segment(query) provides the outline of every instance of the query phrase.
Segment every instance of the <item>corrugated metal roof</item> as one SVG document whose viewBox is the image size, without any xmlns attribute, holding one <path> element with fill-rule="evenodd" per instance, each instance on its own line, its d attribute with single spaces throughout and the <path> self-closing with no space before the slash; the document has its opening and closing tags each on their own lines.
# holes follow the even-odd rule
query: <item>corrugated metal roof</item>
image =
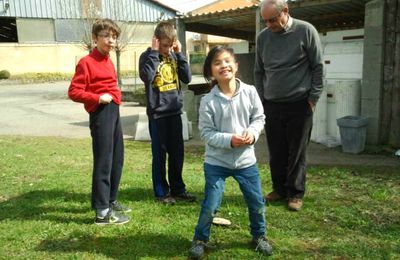
<svg viewBox="0 0 400 260">
<path fill-rule="evenodd" d="M 336 30 L 346 29 L 363 28 L 365 12 L 365 4 L 370 0 L 300 0 L 302 1 L 289 2 L 289 12 L 292 17 L 305 20 L 311 23 L 321 32 Z M 256 23 L 256 12 L 258 8 L 258 3 L 248 7 L 233 7 L 232 9 L 199 14 L 188 14 L 182 17 L 187 31 L 224 36 L 254 41 L 255 37 Z"/>
<path fill-rule="evenodd" d="M 256 0 L 219 0 L 217 1 L 201 7 L 191 11 L 190 10 L 190 14 L 194 15 L 204 13 L 209 13 L 219 11 L 224 11 L 231 10 L 233 6 L 234 7 L 236 7 L 232 9 L 247 7 L 250 7 L 256 5 L 257 5 L 258 1 Z"/>
<path fill-rule="evenodd" d="M 0 16 L 23 18 L 41 18 L 64 19 L 79 19 L 87 17 L 87 13 L 93 13 L 94 9 L 95 16 L 117 20 L 147 22 L 155 22 L 161 17 L 169 19 L 175 17 L 176 13 L 173 9 L 164 6 L 155 1 L 149 0 L 0 0 Z M 5 6 L 7 3 L 9 7 L 6 10 Z"/>
</svg>

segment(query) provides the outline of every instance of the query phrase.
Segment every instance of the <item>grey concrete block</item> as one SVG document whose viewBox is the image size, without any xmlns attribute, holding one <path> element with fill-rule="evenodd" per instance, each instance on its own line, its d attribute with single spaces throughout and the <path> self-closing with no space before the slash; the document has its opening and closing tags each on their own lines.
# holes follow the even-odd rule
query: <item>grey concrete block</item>
<svg viewBox="0 0 400 260">
<path fill-rule="evenodd" d="M 372 1 L 371 1 L 366 4 L 365 13 L 365 21 L 364 23 L 365 27 L 376 26 L 383 26 L 385 14 L 384 16 L 384 9 L 385 1 L 379 0 L 374 0 Z"/>
<path fill-rule="evenodd" d="M 380 100 L 376 98 L 375 99 L 363 98 L 361 100 L 361 115 L 366 117 L 379 118 L 380 112 Z"/>
<path fill-rule="evenodd" d="M 370 77 L 368 78 L 364 78 L 361 90 L 361 98 L 364 99 L 369 99 L 373 100 L 374 99 L 376 100 L 380 98 L 381 93 L 380 88 L 381 90 L 382 80 L 374 78 L 375 77 Z"/>
<path fill-rule="evenodd" d="M 376 133 L 372 133 L 368 132 L 368 128 L 367 130 L 367 134 L 366 141 L 367 144 L 375 145 L 378 144 L 379 138 L 378 134 Z"/>
<path fill-rule="evenodd" d="M 384 45 L 384 32 L 383 28 L 385 28 L 381 26 L 379 27 L 365 27 L 364 32 L 364 37 L 365 43 L 364 47 L 372 45 L 373 46 L 379 47 L 379 45 Z"/>
<path fill-rule="evenodd" d="M 135 137 L 133 138 L 137 141 L 151 141 L 151 140 L 148 128 L 148 118 L 146 114 L 147 113 L 141 112 L 143 113 L 139 113 L 139 117 L 136 126 Z M 190 140 L 189 139 L 189 131 L 191 126 L 191 122 L 189 122 L 185 111 L 181 114 L 183 130 L 182 133 L 184 141 Z"/>
<path fill-rule="evenodd" d="M 379 130 L 380 124 L 379 126 L 380 108 L 380 100 L 376 99 L 362 99 L 361 104 L 361 115 L 369 118 L 369 121 L 367 129 L 367 144 L 375 144 L 378 142 L 379 134 Z"/>
<path fill-rule="evenodd" d="M 182 128 L 183 128 L 182 130 L 183 138 L 185 141 L 189 140 L 189 130 L 187 114 L 188 113 L 184 112 L 181 114 L 182 122 Z"/>
<path fill-rule="evenodd" d="M 147 113 L 141 112 L 143 113 L 139 113 L 138 122 L 137 120 L 136 127 L 135 135 L 134 139 L 137 141 L 149 141 L 151 140 L 148 128 L 148 118 L 146 114 Z"/>
<path fill-rule="evenodd" d="M 197 116 L 195 100 L 195 96 L 193 91 L 189 90 L 185 90 L 184 92 L 183 90 L 183 96 L 184 102 L 183 100 L 184 110 L 187 114 L 187 118 L 191 121 L 193 121 L 197 120 Z"/>
</svg>

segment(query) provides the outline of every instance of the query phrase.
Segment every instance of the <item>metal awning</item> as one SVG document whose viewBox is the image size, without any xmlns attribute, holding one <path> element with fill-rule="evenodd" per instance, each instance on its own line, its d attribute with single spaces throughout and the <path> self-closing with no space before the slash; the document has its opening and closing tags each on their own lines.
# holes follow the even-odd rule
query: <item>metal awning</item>
<svg viewBox="0 0 400 260">
<path fill-rule="evenodd" d="M 370 0 L 298 0 L 289 2 L 289 12 L 292 17 L 308 21 L 316 27 L 319 32 L 323 32 L 339 30 L 364 28 L 365 4 Z M 256 17 L 258 4 L 255 4 L 254 6 L 194 15 L 188 14 L 180 17 L 184 23 L 187 31 L 228 37 L 242 39 L 250 41 L 254 41 L 256 32 Z"/>
</svg>

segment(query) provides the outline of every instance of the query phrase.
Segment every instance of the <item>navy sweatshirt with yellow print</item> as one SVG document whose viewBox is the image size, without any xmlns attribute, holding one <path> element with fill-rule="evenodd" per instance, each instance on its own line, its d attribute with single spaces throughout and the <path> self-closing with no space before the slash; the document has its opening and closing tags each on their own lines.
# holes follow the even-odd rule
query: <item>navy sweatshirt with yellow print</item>
<svg viewBox="0 0 400 260">
<path fill-rule="evenodd" d="M 158 51 L 152 50 L 149 48 L 141 54 L 139 61 L 139 72 L 141 80 L 144 82 L 145 86 L 147 101 L 147 114 L 150 120 L 180 114 L 182 113 L 183 102 L 183 98 L 180 85 L 180 81 L 187 84 L 191 81 L 191 74 L 189 65 L 184 55 L 180 53 L 175 53 L 171 52 L 168 57 L 161 56 Z"/>
</svg>

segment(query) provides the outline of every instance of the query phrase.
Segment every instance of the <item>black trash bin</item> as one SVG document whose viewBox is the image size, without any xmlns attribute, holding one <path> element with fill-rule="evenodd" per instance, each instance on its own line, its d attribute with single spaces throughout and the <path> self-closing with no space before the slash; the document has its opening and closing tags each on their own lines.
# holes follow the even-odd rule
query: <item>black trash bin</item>
<svg viewBox="0 0 400 260">
<path fill-rule="evenodd" d="M 339 127 L 342 147 L 342 151 L 346 153 L 350 153 L 357 154 L 363 151 L 365 147 L 366 137 L 366 133 L 368 122 L 368 118 L 360 116 L 345 116 L 337 119 L 337 124 Z"/>
</svg>

